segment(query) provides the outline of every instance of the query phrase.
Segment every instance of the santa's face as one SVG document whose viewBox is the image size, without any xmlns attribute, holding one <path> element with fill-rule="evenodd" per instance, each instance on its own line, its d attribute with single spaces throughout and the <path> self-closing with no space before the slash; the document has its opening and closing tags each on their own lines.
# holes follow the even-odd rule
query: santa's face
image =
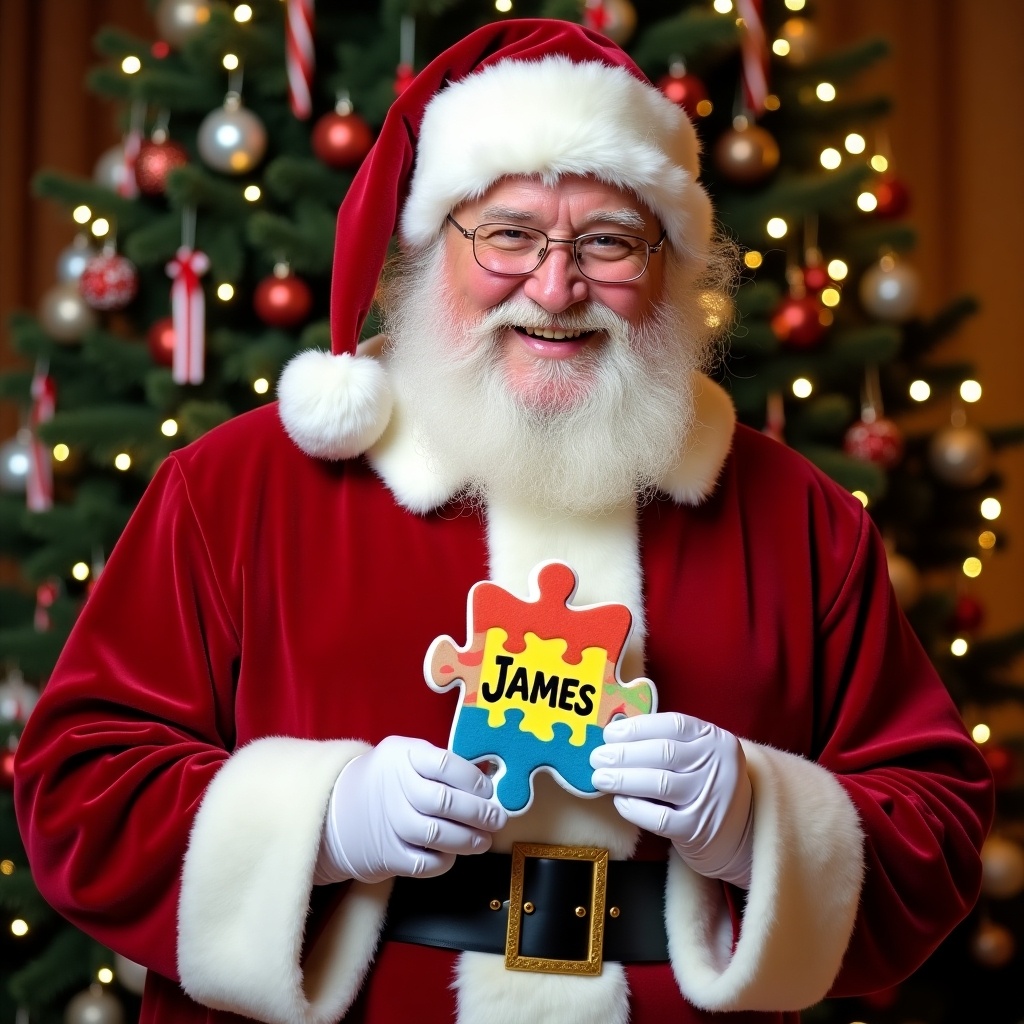
<svg viewBox="0 0 1024 1024">
<path fill-rule="evenodd" d="M 471 242 L 450 225 L 444 237 L 443 274 L 453 315 L 465 323 L 476 323 L 501 304 L 512 302 L 520 312 L 516 322 L 500 326 L 495 338 L 506 383 L 524 405 L 552 410 L 578 401 L 609 342 L 607 332 L 586 311 L 602 305 L 634 327 L 641 327 L 663 295 L 665 252 L 652 253 L 646 270 L 637 280 L 624 283 L 597 283 L 584 276 L 575 263 L 571 245 L 551 245 L 541 265 L 529 275 L 510 277 L 490 272 L 476 263 Z M 506 178 L 491 187 L 481 198 L 461 204 L 452 215 L 469 232 L 482 223 L 499 222 L 542 230 L 554 239 L 571 239 L 583 233 L 603 232 L 638 235 L 654 246 L 662 232 L 655 216 L 633 194 L 587 177 L 566 177 L 551 187 L 534 178 Z"/>
</svg>

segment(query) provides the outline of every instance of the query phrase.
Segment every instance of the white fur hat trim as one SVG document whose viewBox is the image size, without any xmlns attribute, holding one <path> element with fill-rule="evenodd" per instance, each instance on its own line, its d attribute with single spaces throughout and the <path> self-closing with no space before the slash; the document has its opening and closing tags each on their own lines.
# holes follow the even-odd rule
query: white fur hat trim
<svg viewBox="0 0 1024 1024">
<path fill-rule="evenodd" d="M 502 177 L 537 174 L 550 183 L 564 175 L 590 175 L 636 194 L 660 218 L 676 251 L 703 262 L 711 232 L 712 217 L 709 199 L 699 183 L 699 142 L 686 113 L 654 87 L 622 68 L 593 61 L 575 62 L 560 54 L 535 61 L 507 60 L 486 67 L 448 86 L 430 100 L 422 121 L 410 191 L 401 216 L 401 236 L 408 245 L 421 246 L 432 241 L 443 226 L 446 215 L 464 201 L 477 198 Z"/>
<path fill-rule="evenodd" d="M 319 350 L 308 350 L 293 357 L 283 369 L 278 385 L 279 414 L 287 433 L 302 451 L 317 458 L 339 460 L 359 456 L 378 440 L 387 425 L 392 410 L 392 396 L 385 371 L 376 359 L 369 356 L 345 354 L 335 355 Z"/>
</svg>

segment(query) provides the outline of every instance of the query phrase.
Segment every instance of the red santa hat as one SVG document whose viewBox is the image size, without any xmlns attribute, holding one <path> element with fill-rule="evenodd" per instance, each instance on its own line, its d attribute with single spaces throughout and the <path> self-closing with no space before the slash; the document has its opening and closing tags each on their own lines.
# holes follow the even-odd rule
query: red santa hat
<svg viewBox="0 0 1024 1024">
<path fill-rule="evenodd" d="M 381 436 L 390 417 L 391 398 L 384 371 L 374 358 L 355 354 L 360 331 L 369 312 L 391 237 L 397 229 L 402 245 L 413 250 L 430 244 L 444 228 L 446 215 L 464 201 L 481 196 L 492 184 L 509 175 L 537 175 L 550 182 L 564 175 L 590 175 L 636 194 L 660 220 L 676 255 L 699 264 L 704 262 L 711 233 L 711 208 L 699 183 L 699 143 L 685 112 L 653 86 L 623 50 L 607 38 L 576 24 L 550 19 L 523 19 L 492 23 L 468 35 L 429 64 L 393 103 L 377 140 L 354 179 L 339 210 L 331 298 L 332 353 L 307 350 L 286 365 L 278 387 L 280 415 L 288 433 L 303 451 L 324 459 L 343 459 L 361 454 Z"/>
</svg>

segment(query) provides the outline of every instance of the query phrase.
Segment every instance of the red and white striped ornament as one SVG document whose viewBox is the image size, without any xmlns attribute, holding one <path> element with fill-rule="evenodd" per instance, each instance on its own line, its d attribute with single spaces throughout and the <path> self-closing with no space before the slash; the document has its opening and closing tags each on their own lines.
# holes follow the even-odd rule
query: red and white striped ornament
<svg viewBox="0 0 1024 1024">
<path fill-rule="evenodd" d="M 132 262 L 109 247 L 88 261 L 79 279 L 79 289 L 87 304 L 94 309 L 103 311 L 124 309 L 134 298 L 138 289 L 138 272 Z"/>
<path fill-rule="evenodd" d="M 179 384 L 200 384 L 204 378 L 205 344 L 205 298 L 200 279 L 209 268 L 209 260 L 205 253 L 183 245 L 177 251 L 175 258 L 167 263 L 166 272 L 173 280 L 171 295 L 175 343 L 172 368 L 172 379 Z"/>
<path fill-rule="evenodd" d="M 29 467 L 26 482 L 26 504 L 31 511 L 40 512 L 50 509 L 53 504 L 53 473 L 50 448 L 38 436 L 38 427 L 52 419 L 55 413 L 56 387 L 53 378 L 48 374 L 46 365 L 41 363 L 36 366 L 31 385 L 31 404 L 28 423 L 31 433 L 31 441 L 29 447 Z"/>
<path fill-rule="evenodd" d="M 315 51 L 313 37 L 314 0 L 287 0 L 285 49 L 286 53 L 286 66 L 289 88 L 289 100 L 294 116 L 303 120 L 308 119 L 312 112 L 312 83 L 315 66 Z"/>
<path fill-rule="evenodd" d="M 763 0 L 736 0 L 736 9 L 743 22 L 743 28 L 741 44 L 743 90 L 746 107 L 756 117 L 764 113 L 768 90 L 769 49 L 762 13 Z"/>
</svg>

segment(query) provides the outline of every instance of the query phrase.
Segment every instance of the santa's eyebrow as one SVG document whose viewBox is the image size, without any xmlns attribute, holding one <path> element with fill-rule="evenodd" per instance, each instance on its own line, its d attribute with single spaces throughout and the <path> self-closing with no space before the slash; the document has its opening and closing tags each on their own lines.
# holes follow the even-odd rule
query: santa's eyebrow
<svg viewBox="0 0 1024 1024">
<path fill-rule="evenodd" d="M 613 210 L 598 210 L 589 214 L 585 223 L 591 224 L 608 223 L 631 229 L 641 230 L 646 227 L 646 219 L 637 211 L 630 208 L 622 208 Z M 485 208 L 481 213 L 481 222 L 527 223 L 538 219 L 538 214 L 533 211 L 496 205 Z"/>
</svg>

